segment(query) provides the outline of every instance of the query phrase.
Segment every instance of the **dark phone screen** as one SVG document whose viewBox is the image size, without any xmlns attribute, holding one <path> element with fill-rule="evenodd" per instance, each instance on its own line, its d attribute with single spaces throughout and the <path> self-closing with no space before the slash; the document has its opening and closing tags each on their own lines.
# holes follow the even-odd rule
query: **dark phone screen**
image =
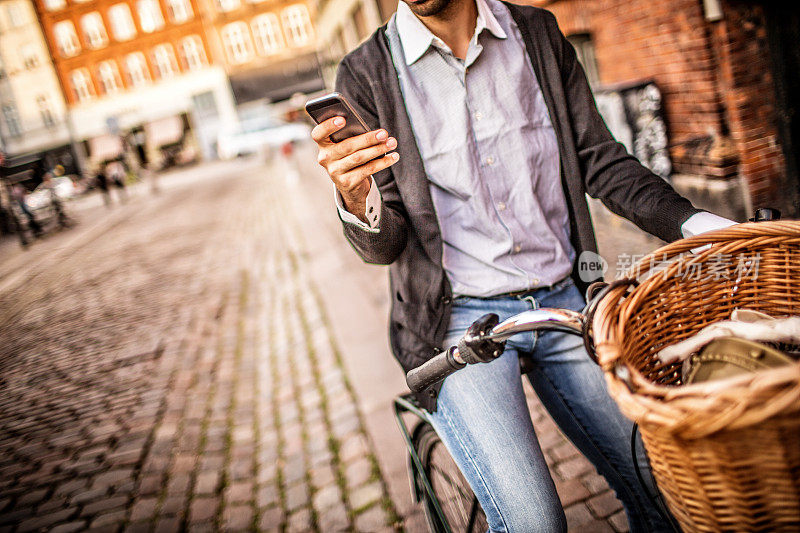
<svg viewBox="0 0 800 533">
<path fill-rule="evenodd" d="M 365 133 L 368 131 L 360 119 L 343 101 L 338 98 L 331 98 L 323 102 L 313 102 L 305 108 L 310 115 L 318 124 L 335 116 L 341 116 L 345 118 L 346 122 L 344 128 L 329 136 L 332 141 L 337 143 L 351 137 Z"/>
</svg>

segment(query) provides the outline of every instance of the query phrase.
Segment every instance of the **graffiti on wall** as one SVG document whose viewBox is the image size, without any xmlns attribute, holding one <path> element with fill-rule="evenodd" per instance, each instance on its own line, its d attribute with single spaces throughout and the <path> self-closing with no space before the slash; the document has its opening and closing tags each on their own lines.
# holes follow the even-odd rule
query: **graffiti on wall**
<svg viewBox="0 0 800 533">
<path fill-rule="evenodd" d="M 629 152 L 637 158 L 654 173 L 666 179 L 671 175 L 672 167 L 668 149 L 668 139 L 666 125 L 663 114 L 662 99 L 660 91 L 654 82 L 650 81 L 607 89 L 598 89 L 595 94 L 599 110 L 610 130 L 617 140 L 623 144 Z"/>
</svg>

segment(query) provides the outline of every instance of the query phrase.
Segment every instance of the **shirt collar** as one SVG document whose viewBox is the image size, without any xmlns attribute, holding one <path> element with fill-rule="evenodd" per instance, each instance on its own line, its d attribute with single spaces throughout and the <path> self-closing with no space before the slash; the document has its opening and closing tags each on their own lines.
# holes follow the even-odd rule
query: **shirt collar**
<svg viewBox="0 0 800 533">
<path fill-rule="evenodd" d="M 443 41 L 434 35 L 413 13 L 404 1 L 400 0 L 397 11 L 396 20 L 397 28 L 407 65 L 411 65 L 419 59 L 434 42 L 438 46 L 444 46 Z M 499 23 L 485 0 L 475 0 L 478 14 L 474 36 L 478 36 L 485 28 L 499 39 L 506 39 L 507 35 Z"/>
</svg>

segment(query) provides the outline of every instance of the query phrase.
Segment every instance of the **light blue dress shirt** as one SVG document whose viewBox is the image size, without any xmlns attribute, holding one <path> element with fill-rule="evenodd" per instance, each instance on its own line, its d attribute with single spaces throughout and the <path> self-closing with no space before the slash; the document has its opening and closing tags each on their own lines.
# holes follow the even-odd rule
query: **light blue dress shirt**
<svg viewBox="0 0 800 533">
<path fill-rule="evenodd" d="M 506 7 L 493 0 L 477 0 L 478 20 L 464 60 L 457 59 L 447 46 L 419 21 L 404 2 L 400 2 L 396 16 L 389 22 L 387 34 L 407 109 L 424 164 L 443 241 L 443 265 L 455 295 L 487 296 L 554 284 L 570 274 L 574 253 L 569 237 L 568 211 L 560 179 L 559 149 L 548 111 L 520 34 Z"/>
</svg>

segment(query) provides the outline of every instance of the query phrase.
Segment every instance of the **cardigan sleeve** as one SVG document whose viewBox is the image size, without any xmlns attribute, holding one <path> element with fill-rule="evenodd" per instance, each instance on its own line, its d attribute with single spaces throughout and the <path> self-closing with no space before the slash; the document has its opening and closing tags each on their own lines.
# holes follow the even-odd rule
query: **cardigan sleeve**
<svg viewBox="0 0 800 533">
<path fill-rule="evenodd" d="M 408 217 L 396 184 L 392 167 L 376 173 L 373 177 L 380 193 L 381 199 L 379 222 L 376 230 L 366 230 L 362 226 L 342 221 L 345 236 L 360 257 L 367 263 L 387 265 L 393 263 L 405 248 L 407 240 L 408 224 Z M 349 56 L 343 59 L 337 71 L 336 90 L 344 96 L 372 130 L 381 127 L 375 108 L 372 91 L 368 79 L 354 73 L 349 64 Z M 390 125 L 384 125 L 391 136 Z"/>
<path fill-rule="evenodd" d="M 682 237 L 680 227 L 686 220 L 699 211 L 689 201 L 678 194 L 669 183 L 646 168 L 619 143 L 612 136 L 599 113 L 582 67 L 578 61 L 575 50 L 560 31 L 554 16 L 546 11 L 548 32 L 560 65 L 561 75 L 575 143 L 585 186 L 590 196 L 600 199 L 611 211 L 632 221 L 642 229 L 667 241 L 672 241 Z"/>
</svg>

